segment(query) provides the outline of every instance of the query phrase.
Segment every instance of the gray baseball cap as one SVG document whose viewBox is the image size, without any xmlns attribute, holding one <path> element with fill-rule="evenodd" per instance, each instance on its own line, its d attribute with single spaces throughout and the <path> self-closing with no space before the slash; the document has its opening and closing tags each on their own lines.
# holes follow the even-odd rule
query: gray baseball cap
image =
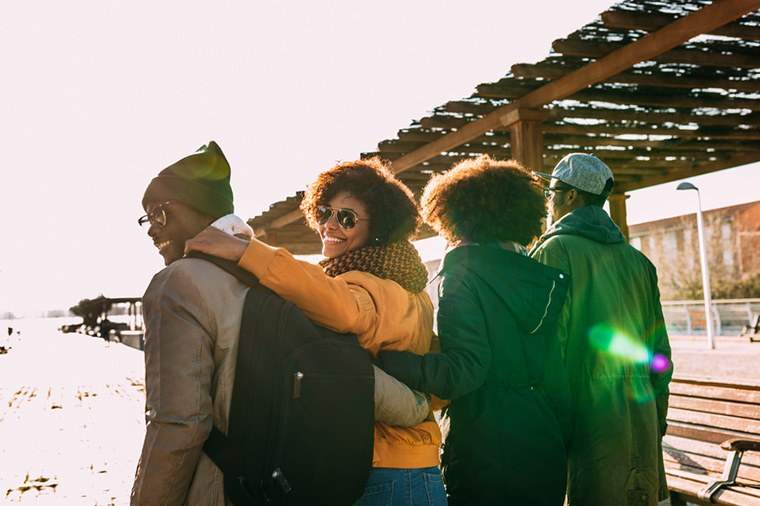
<svg viewBox="0 0 760 506">
<path fill-rule="evenodd" d="M 613 174 L 607 165 L 594 155 L 582 153 L 571 153 L 562 158 L 556 165 L 551 174 L 537 172 L 533 173 L 548 182 L 552 179 L 556 179 L 575 188 L 594 195 L 603 195 L 608 180 L 614 180 Z"/>
</svg>

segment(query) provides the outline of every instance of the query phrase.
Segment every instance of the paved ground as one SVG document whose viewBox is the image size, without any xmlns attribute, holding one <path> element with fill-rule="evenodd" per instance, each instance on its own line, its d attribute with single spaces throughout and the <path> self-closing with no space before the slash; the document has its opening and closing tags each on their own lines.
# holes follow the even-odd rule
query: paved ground
<svg viewBox="0 0 760 506">
<path fill-rule="evenodd" d="M 671 343 L 676 374 L 718 379 L 727 379 L 756 384 L 760 384 L 760 342 L 750 343 L 746 338 L 720 337 L 716 339 L 716 349 L 708 351 L 706 337 L 675 336 L 671 338 Z"/>
<path fill-rule="evenodd" d="M 0 357 L 0 504 L 79 505 L 128 505 L 129 492 L 144 432 L 144 394 L 142 352 L 117 344 L 108 344 L 99 339 L 75 334 L 61 335 L 54 330 L 61 322 L 38 320 L 13 322 L 23 332 L 8 339 L 4 333 L 0 335 L 0 346 L 10 349 Z M 701 338 L 675 337 L 673 341 L 674 357 L 678 374 L 684 374 L 759 382 L 760 343 L 750 345 L 736 339 L 718 340 L 718 350 L 707 352 Z M 3 321 L 0 330 L 5 330 L 7 323 Z"/>
</svg>

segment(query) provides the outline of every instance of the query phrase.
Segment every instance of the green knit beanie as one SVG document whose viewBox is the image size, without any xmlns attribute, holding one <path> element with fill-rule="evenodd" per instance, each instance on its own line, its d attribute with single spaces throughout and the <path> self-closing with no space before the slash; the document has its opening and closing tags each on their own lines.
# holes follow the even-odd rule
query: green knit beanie
<svg viewBox="0 0 760 506">
<path fill-rule="evenodd" d="M 211 141 L 193 154 L 181 159 L 163 170 L 149 184 L 142 199 L 143 209 L 150 202 L 179 201 L 214 219 L 234 212 L 233 193 L 230 184 L 230 166 L 221 149 L 215 141 Z"/>
</svg>

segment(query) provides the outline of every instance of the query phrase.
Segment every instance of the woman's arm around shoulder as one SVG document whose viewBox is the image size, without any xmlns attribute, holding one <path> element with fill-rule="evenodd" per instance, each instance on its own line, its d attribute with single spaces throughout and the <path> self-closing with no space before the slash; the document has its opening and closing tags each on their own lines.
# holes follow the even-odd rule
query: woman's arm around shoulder
<svg viewBox="0 0 760 506">
<path fill-rule="evenodd" d="M 421 357 L 405 352 L 381 352 L 381 366 L 392 375 L 403 381 L 412 388 L 434 394 L 440 398 L 453 400 L 479 388 L 484 382 L 491 363 L 491 351 L 484 309 L 475 289 L 469 284 L 465 273 L 454 272 L 445 276 L 442 281 L 437 317 L 438 323 L 438 334 L 441 343 L 442 353 L 428 353 Z"/>
</svg>

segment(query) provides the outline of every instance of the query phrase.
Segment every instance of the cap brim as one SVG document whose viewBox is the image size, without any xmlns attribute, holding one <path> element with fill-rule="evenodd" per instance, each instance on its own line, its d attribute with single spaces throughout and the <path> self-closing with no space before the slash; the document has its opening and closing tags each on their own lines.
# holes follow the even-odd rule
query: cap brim
<svg viewBox="0 0 760 506">
<path fill-rule="evenodd" d="M 542 172 L 532 171 L 532 174 L 547 182 L 551 182 L 552 179 L 559 179 L 555 176 L 550 175 L 552 174 Z"/>
</svg>

